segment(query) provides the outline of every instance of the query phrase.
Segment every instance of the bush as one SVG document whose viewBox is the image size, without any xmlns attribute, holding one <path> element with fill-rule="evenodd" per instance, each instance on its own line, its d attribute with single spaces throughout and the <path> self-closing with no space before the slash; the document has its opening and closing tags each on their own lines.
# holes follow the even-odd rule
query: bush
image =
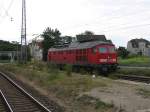
<svg viewBox="0 0 150 112">
<path fill-rule="evenodd" d="M 107 104 L 101 101 L 102 100 L 97 100 L 95 107 L 95 109 L 104 108 L 111 108 L 115 106 L 112 104 Z"/>
<path fill-rule="evenodd" d="M 72 76 L 72 66 L 70 65 L 65 65 L 66 75 L 68 76 Z"/>
<path fill-rule="evenodd" d="M 34 67 L 32 68 L 40 71 L 41 71 L 47 66 L 46 63 L 45 63 L 41 61 L 36 61 L 38 60 L 34 61 L 34 62 L 30 64 Z"/>
<path fill-rule="evenodd" d="M 108 104 L 104 102 L 97 98 L 87 95 L 82 95 L 84 96 L 81 96 L 77 99 L 81 105 L 85 105 L 83 106 L 89 105 L 93 105 L 97 111 L 97 109 L 106 109 L 107 110 L 109 108 L 114 108 L 114 105 L 112 104 Z"/>
<path fill-rule="evenodd" d="M 117 51 L 119 56 L 123 58 L 127 58 L 129 54 L 129 53 L 125 47 L 119 47 Z"/>
<path fill-rule="evenodd" d="M 47 69 L 49 73 L 53 73 L 58 74 L 58 69 L 56 64 L 47 63 Z"/>
</svg>

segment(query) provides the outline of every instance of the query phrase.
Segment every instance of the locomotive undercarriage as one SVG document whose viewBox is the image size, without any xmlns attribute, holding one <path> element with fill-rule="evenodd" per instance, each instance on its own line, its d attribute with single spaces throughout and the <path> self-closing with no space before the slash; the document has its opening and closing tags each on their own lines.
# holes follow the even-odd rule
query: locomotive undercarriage
<svg viewBox="0 0 150 112">
<path fill-rule="evenodd" d="M 82 65 L 84 64 L 80 65 L 82 64 L 77 64 L 75 65 L 71 65 L 72 67 L 72 71 L 75 72 L 81 72 L 81 70 L 85 70 L 87 72 L 91 74 L 94 74 L 96 72 L 98 74 L 107 76 L 106 75 L 111 72 L 115 72 L 117 70 L 118 64 L 106 64 L 94 65 L 88 64 Z M 65 64 L 57 64 L 58 68 L 61 70 L 65 69 L 64 66 L 65 68 Z"/>
</svg>

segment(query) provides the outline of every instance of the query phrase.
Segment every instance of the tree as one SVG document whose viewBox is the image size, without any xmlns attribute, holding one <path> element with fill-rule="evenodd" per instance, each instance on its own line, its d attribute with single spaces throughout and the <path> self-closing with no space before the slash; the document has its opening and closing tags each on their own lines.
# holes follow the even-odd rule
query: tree
<svg viewBox="0 0 150 112">
<path fill-rule="evenodd" d="M 20 51 L 21 48 L 21 44 L 20 46 L 19 42 L 15 41 L 10 42 L 8 41 L 0 40 L 0 51 Z M 11 57 L 4 54 L 0 56 L 0 59 L 5 60 L 11 59 L 9 58 Z M 17 60 L 17 56 L 19 55 L 15 55 L 14 59 L 15 57 L 15 60 Z"/>
<path fill-rule="evenodd" d="M 15 51 L 19 50 L 21 46 L 20 45 L 18 42 L 12 42 L 1 40 L 0 41 L 0 51 Z"/>
<path fill-rule="evenodd" d="M 68 43 L 69 44 L 73 41 L 73 37 L 69 36 L 65 36 L 63 37 L 62 38 L 62 42 L 64 43 Z"/>
<path fill-rule="evenodd" d="M 42 44 L 43 46 L 43 60 L 46 61 L 47 61 L 47 57 L 48 49 L 56 45 L 61 43 L 62 42 L 62 38 L 59 36 L 61 35 L 60 31 L 56 29 L 52 29 L 49 27 L 47 28 L 46 29 L 43 33 L 42 36 L 44 39 Z"/>
<path fill-rule="evenodd" d="M 80 34 L 81 35 L 94 35 L 94 32 L 86 30 L 85 32 Z"/>
<path fill-rule="evenodd" d="M 126 51 L 128 50 L 124 47 L 119 47 L 117 51 L 118 52 L 118 56 L 122 57 L 123 58 L 127 58 L 129 54 L 129 51 Z"/>
</svg>

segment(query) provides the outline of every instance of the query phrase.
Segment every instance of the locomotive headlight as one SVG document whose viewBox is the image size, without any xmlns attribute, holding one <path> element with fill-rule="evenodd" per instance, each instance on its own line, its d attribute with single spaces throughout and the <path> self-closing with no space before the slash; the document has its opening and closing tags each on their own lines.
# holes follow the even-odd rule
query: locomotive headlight
<svg viewBox="0 0 150 112">
<path fill-rule="evenodd" d="M 107 59 L 101 59 L 98 61 L 103 62 L 107 62 Z"/>
<path fill-rule="evenodd" d="M 113 62 L 116 62 L 116 59 L 112 59 Z"/>
</svg>

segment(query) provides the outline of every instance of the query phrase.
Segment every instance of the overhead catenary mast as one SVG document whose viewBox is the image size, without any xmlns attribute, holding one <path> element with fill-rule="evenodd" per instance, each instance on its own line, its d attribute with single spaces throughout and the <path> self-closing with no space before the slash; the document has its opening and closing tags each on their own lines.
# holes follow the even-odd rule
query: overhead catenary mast
<svg viewBox="0 0 150 112">
<path fill-rule="evenodd" d="M 22 0 L 22 18 L 21 31 L 21 61 L 20 59 L 21 63 L 25 64 L 27 61 L 27 46 L 26 33 L 26 0 Z"/>
</svg>

